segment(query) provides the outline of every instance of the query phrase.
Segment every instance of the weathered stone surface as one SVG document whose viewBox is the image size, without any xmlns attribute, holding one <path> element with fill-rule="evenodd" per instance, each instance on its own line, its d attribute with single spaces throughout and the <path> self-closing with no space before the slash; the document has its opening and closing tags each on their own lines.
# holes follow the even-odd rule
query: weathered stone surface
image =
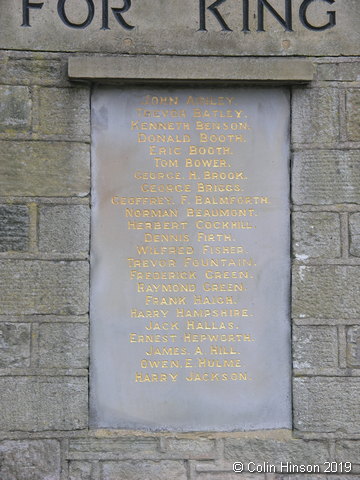
<svg viewBox="0 0 360 480">
<path fill-rule="evenodd" d="M 132 459 L 136 460 L 145 458 L 149 459 L 158 460 L 163 458 L 170 459 L 214 459 L 217 455 L 215 448 L 215 440 L 202 438 L 194 439 L 167 438 L 164 442 L 162 451 L 159 448 L 159 440 L 154 437 L 137 437 L 128 436 L 117 438 L 95 438 L 75 439 L 70 441 L 69 454 L 71 459 L 96 459 L 109 460 Z"/>
<path fill-rule="evenodd" d="M 334 80 L 336 77 L 338 73 L 338 64 L 334 63 L 322 63 L 316 65 L 316 79 L 325 81 L 328 80 Z"/>
<path fill-rule="evenodd" d="M 360 89 L 350 89 L 346 95 L 346 102 L 347 124 L 347 131 L 348 139 L 352 141 L 360 141 Z"/>
<path fill-rule="evenodd" d="M 31 126 L 29 85 L 41 109 L 33 112 L 38 135 L 66 135 L 71 140 L 88 139 L 88 114 L 83 100 L 77 103 L 76 89 L 37 89 L 32 86 L 71 87 L 66 77 L 66 55 L 45 53 L 44 49 L 112 53 L 145 53 L 142 57 L 133 56 L 136 71 L 148 73 L 149 57 L 154 57 L 155 75 L 170 75 L 158 53 L 175 64 L 180 75 L 185 75 L 180 54 L 201 54 L 201 63 L 189 55 L 187 61 L 193 65 L 193 73 L 208 78 L 229 62 L 235 75 L 243 62 L 253 65 L 250 55 L 282 55 L 285 62 L 307 53 L 328 55 L 326 63 L 318 66 L 318 81 L 356 82 L 360 80 L 360 63 L 336 54 L 359 54 L 359 0 L 336 1 L 332 6 L 323 0 L 316 0 L 309 8 L 309 18 L 313 19 L 313 8 L 317 11 L 315 22 L 318 26 L 328 20 L 327 10 L 337 10 L 337 26 L 325 32 L 310 32 L 299 23 L 298 8 L 303 0 L 292 0 L 295 32 L 286 32 L 266 9 L 265 16 L 266 32 L 256 32 L 256 0 L 250 0 L 250 33 L 241 33 L 243 0 L 226 0 L 216 8 L 235 32 L 224 32 L 211 10 L 205 10 L 207 32 L 199 32 L 199 0 L 133 1 L 131 9 L 123 17 L 137 28 L 128 32 L 117 23 L 111 9 L 125 2 L 109 0 L 110 30 L 101 31 L 101 0 L 95 0 L 95 17 L 89 28 L 73 29 L 65 26 L 56 13 L 57 0 L 30 0 L 44 5 L 40 10 L 29 8 L 31 28 L 22 27 L 22 1 L 0 0 L 0 44 L 13 50 L 0 55 L 0 103 L 0 131 L 3 138 L 28 132 Z M 11 268 L 0 263 L 0 304 L 6 294 L 6 308 L 0 307 L 0 313 L 16 312 L 14 319 L 0 317 L 0 368 L 30 366 L 30 323 L 36 321 L 39 330 L 38 366 L 80 368 L 86 365 L 85 323 L 78 329 L 76 313 L 85 312 L 87 276 L 75 268 L 52 262 L 52 274 L 46 269 Z M 70 433 L 70 458 L 90 458 L 72 462 L 60 473 L 60 447 L 55 440 L 7 440 L 0 443 L 0 480 L 70 480 L 185 479 L 188 465 L 168 460 L 209 459 L 214 453 L 214 440 L 185 438 L 167 439 L 159 449 L 159 437 L 128 436 L 113 438 L 114 432 L 100 432 L 105 438 L 74 438 Z M 359 398 L 358 379 L 296 379 L 295 398 L 295 427 L 311 431 L 332 431 L 335 438 L 326 437 L 322 442 L 290 440 L 284 441 L 244 439 L 239 445 L 226 445 L 226 453 L 241 461 L 244 453 L 250 461 L 278 460 L 290 455 L 302 463 L 322 461 L 329 444 L 336 442 L 336 460 L 359 464 L 360 440 L 336 440 L 336 435 L 359 434 Z M 0 195 L 77 196 L 89 193 L 89 147 L 84 143 L 0 142 Z M 37 385 L 42 379 L 1 377 L 0 382 L 0 429 L 22 429 L 26 438 L 32 429 L 65 428 L 87 428 L 85 379 L 59 378 Z M 358 324 L 359 306 L 357 290 L 359 276 L 354 267 L 314 267 L 297 272 L 294 309 L 299 317 L 338 318 L 346 325 L 348 375 L 355 374 L 360 365 L 360 328 Z M 331 144 L 338 139 L 337 110 L 339 94 L 343 127 L 344 141 L 360 142 L 359 91 L 355 83 L 344 93 L 344 85 L 332 83 L 330 87 L 295 91 L 293 129 L 296 146 Z M 354 151 L 295 152 L 294 199 L 299 204 L 325 205 L 343 203 L 360 203 L 359 154 Z M 39 247 L 42 252 L 84 256 L 88 249 L 88 207 L 60 205 L 39 207 Z M 298 260 L 338 258 L 340 254 L 338 213 L 299 213 L 295 215 L 294 252 Z M 336 359 L 336 331 L 334 327 L 294 326 L 294 355 L 296 368 L 334 368 Z M 0 251 L 26 251 L 28 247 L 28 215 L 26 206 L 8 205 L 4 217 L 0 206 Z M 227 460 L 223 465 L 204 461 L 198 471 L 194 461 L 194 480 L 263 480 L 264 475 L 240 475 L 231 472 L 232 461 Z M 349 213 L 349 226 L 351 263 L 360 257 L 360 213 Z M 66 12 L 73 21 L 84 20 L 87 1 L 66 1 Z M 325 476 L 305 475 L 268 475 L 269 480 L 325 480 Z M 273 65 L 260 56 L 265 76 L 274 74 Z M 268 0 L 283 14 L 285 0 Z M 275 73 L 285 75 L 291 67 L 287 63 Z M 340 480 L 360 480 L 358 476 L 342 475 Z M 21 48 L 38 49 L 38 53 L 14 51 Z M 25 317 L 27 312 L 39 312 L 38 316 Z M 221 78 L 227 78 L 229 70 L 223 69 Z M 150 464 L 142 459 L 157 460 L 168 459 Z M 62 317 L 68 311 L 73 312 L 74 317 Z M 218 471 L 199 471 L 207 466 Z M 341 475 L 332 475 L 330 480 L 339 480 Z M 49 311 L 58 317 L 43 316 Z M 57 326 L 41 323 L 55 321 Z M 215 0 L 206 0 L 207 7 Z"/>
<path fill-rule="evenodd" d="M 336 432 L 338 429 L 345 433 L 360 433 L 360 409 L 358 408 L 360 395 L 360 378 L 322 377 L 316 378 L 296 378 L 294 381 L 293 398 L 294 412 L 294 427 L 299 430 L 305 431 L 322 432 Z"/>
<path fill-rule="evenodd" d="M 46 368 L 86 368 L 88 365 L 88 326 L 83 324 L 58 324 L 44 323 L 39 326 L 39 366 Z"/>
<path fill-rule="evenodd" d="M 91 463 L 84 462 L 80 462 L 74 461 L 76 462 L 70 462 L 69 473 L 69 480 L 88 480 L 92 478 L 91 476 L 92 472 L 92 467 Z"/>
<path fill-rule="evenodd" d="M 0 132 L 11 134 L 12 133 L 23 131 L 31 127 L 31 101 L 30 92 L 27 87 L 19 86 L 0 86 Z"/>
<path fill-rule="evenodd" d="M 23 251 L 27 250 L 28 246 L 29 222 L 29 218 L 28 207 L 21 205 L 0 205 L 0 252 L 11 251 Z"/>
<path fill-rule="evenodd" d="M 355 61 L 353 62 L 325 63 L 317 66 L 317 77 L 319 80 L 332 81 L 357 81 L 360 76 L 360 61 Z"/>
<path fill-rule="evenodd" d="M 261 461 L 273 463 L 277 465 L 281 462 L 290 461 L 296 463 L 310 463 L 319 462 L 327 460 L 329 452 L 326 444 L 318 441 L 290 440 L 276 440 L 269 438 L 264 439 L 256 438 L 250 438 L 238 439 L 230 438 L 225 440 L 225 459 L 232 462 L 239 461 L 245 463 Z"/>
<path fill-rule="evenodd" d="M 201 472 L 196 475 L 196 480 L 263 480 L 265 477 L 265 475 L 251 473 L 245 474 L 241 474 L 233 472 Z M 229 467 L 232 468 L 231 464 Z"/>
<path fill-rule="evenodd" d="M 337 213 L 325 212 L 297 212 L 293 214 L 293 252 L 297 260 L 306 260 L 309 258 L 336 258 L 341 256 L 340 229 L 340 218 Z"/>
<path fill-rule="evenodd" d="M 351 462 L 356 464 L 360 464 L 360 441 L 345 440 L 341 440 L 336 443 L 336 461 L 341 462 Z"/>
<path fill-rule="evenodd" d="M 168 438 L 166 441 L 166 454 L 171 454 L 173 459 L 175 455 L 179 458 L 202 459 L 210 459 L 216 457 L 215 444 L 215 440 L 205 439 L 206 438 L 192 439 Z"/>
<path fill-rule="evenodd" d="M 12 323 L 0 323 L 0 368 L 15 367 L 28 367 L 30 364 L 30 324 Z"/>
<path fill-rule="evenodd" d="M 88 315 L 68 315 L 64 316 L 60 315 L 49 315 L 43 314 L 35 315 L 28 315 L 26 314 L 22 315 L 12 314 L 4 316 L 0 315 L 0 323 L 17 323 L 17 322 L 22 323 L 40 323 L 44 322 L 53 323 L 64 323 L 62 322 L 71 323 L 77 323 L 88 324 Z"/>
<path fill-rule="evenodd" d="M 61 61 L 61 56 L 58 54 L 54 55 L 50 54 L 27 52 L 2 51 L 0 54 L 0 77 L 4 84 L 17 85 L 65 85 L 69 83 L 67 79 L 65 61 Z"/>
<path fill-rule="evenodd" d="M 90 208 L 85 205 L 57 205 L 55 206 L 46 206 L 40 207 L 39 218 L 39 247 L 41 251 L 50 252 L 73 253 L 81 253 L 87 256 L 89 249 Z"/>
<path fill-rule="evenodd" d="M 338 90 L 334 88 L 316 88 L 312 89 L 306 88 L 293 88 L 292 106 L 293 124 L 292 130 L 294 142 L 303 143 L 314 143 L 319 144 L 336 142 L 339 136 L 339 99 Z"/>
<path fill-rule="evenodd" d="M 307 317 L 324 318 L 358 318 L 360 303 L 360 295 L 354 295 L 354 289 L 358 285 L 359 275 L 359 267 L 353 266 L 300 266 L 293 269 L 293 316 L 303 318 Z"/>
<path fill-rule="evenodd" d="M 314 474 L 308 473 L 309 474 L 303 473 L 295 474 L 297 473 L 293 474 L 283 474 L 285 475 L 277 474 L 274 476 L 275 480 L 340 480 L 340 478 L 335 475 L 331 475 L 331 477 L 317 473 L 312 473 Z M 349 479 L 341 475 L 341 480 L 351 480 L 349 477 Z"/>
<path fill-rule="evenodd" d="M 136 28 L 126 29 L 121 26 L 109 10 L 109 30 L 102 30 L 102 2 L 95 2 L 95 15 L 90 25 L 83 28 L 72 28 L 62 22 L 55 8 L 51 8 L 51 4 L 45 1 L 42 9 L 30 9 L 29 16 L 30 27 L 22 27 L 22 6 L 12 0 L 3 0 L 4 6 L 0 24 L 1 42 L 2 48 L 61 51 L 120 53 L 170 54 L 229 55 L 358 55 L 359 37 L 358 33 L 359 13 L 356 0 L 348 0 L 332 6 L 322 2 L 317 2 L 309 8 L 307 18 L 312 25 L 324 27 L 330 20 L 328 11 L 337 12 L 337 25 L 322 32 L 307 29 L 301 21 L 299 13 L 299 1 L 294 5 L 292 20 L 293 31 L 285 31 L 283 26 L 266 10 L 264 14 L 264 32 L 257 32 L 258 27 L 257 2 L 249 2 L 249 32 L 243 32 L 242 2 L 222 2 L 216 5 L 219 13 L 228 26 L 227 32 L 209 9 L 205 9 L 206 30 L 199 31 L 200 24 L 199 3 L 192 0 L 171 0 L 156 3 L 152 0 L 133 2 L 131 8 L 123 13 L 125 21 Z M 80 24 L 86 20 L 88 13 L 87 2 L 66 2 L 66 13 L 71 23 Z M 280 0 L 271 0 L 271 4 L 278 11 L 280 16 L 284 16 L 284 2 Z"/>
<path fill-rule="evenodd" d="M 180 461 L 175 461 L 166 460 L 162 461 L 140 461 L 108 462 L 103 463 L 102 480 L 124 480 L 143 480 L 146 478 L 153 480 L 186 480 L 187 478 L 185 463 Z"/>
<path fill-rule="evenodd" d="M 98 459 L 99 457 L 107 459 L 111 458 L 122 459 L 122 458 L 129 459 L 158 458 L 161 456 L 158 446 L 159 440 L 154 437 L 145 437 L 139 436 L 135 437 L 130 435 L 129 436 L 117 438 L 83 438 L 70 440 L 69 451 L 72 458 L 81 458 Z"/>
<path fill-rule="evenodd" d="M 296 204 L 318 204 L 323 205 L 343 203 L 360 203 L 360 190 L 358 186 L 360 182 L 359 155 L 358 151 L 324 150 L 318 150 L 316 151 L 309 151 L 299 152 L 294 155 L 293 176 L 293 199 Z"/>
<path fill-rule="evenodd" d="M 295 369 L 299 369 L 314 368 L 320 371 L 324 368 L 334 368 L 338 366 L 338 352 L 337 331 L 336 327 L 308 326 L 293 326 L 293 364 Z"/>
<path fill-rule="evenodd" d="M 360 367 L 360 326 L 353 326 L 348 328 L 347 333 L 347 362 L 348 366 L 353 367 Z"/>
<path fill-rule="evenodd" d="M 282 475 L 275 475 L 275 479 L 278 480 L 282 479 L 283 480 L 358 480 L 359 477 L 357 475 L 349 474 L 341 474 L 340 472 L 337 474 L 323 474 L 323 475 L 315 473 L 302 474 L 300 473 L 296 474 Z M 324 468 L 328 466 L 327 463 Z M 340 469 L 340 466 L 337 467 Z"/>
<path fill-rule="evenodd" d="M 88 266 L 87 262 L 20 261 L 0 260 L 0 288 L 2 293 L 0 303 L 0 314 L 63 314 L 82 314 L 88 311 Z"/>
<path fill-rule="evenodd" d="M 41 88 L 38 93 L 39 99 L 39 121 L 38 130 L 40 134 L 49 135 L 66 135 L 73 138 L 81 138 L 88 139 L 90 134 L 90 88 Z"/>
<path fill-rule="evenodd" d="M 357 480 L 359 479 L 360 469 L 360 465 L 358 460 L 358 463 L 352 463 L 351 470 L 351 474 L 345 474 L 331 475 L 330 480 Z"/>
<path fill-rule="evenodd" d="M 24 441 L 5 441 L 0 444 L 0 476 L 1 480 L 60 480 L 60 447 L 58 442 L 54 440 L 32 440 Z"/>
<path fill-rule="evenodd" d="M 141 459 L 145 458 L 152 459 L 168 458 L 175 459 L 212 459 L 216 457 L 215 446 L 215 440 L 206 439 L 204 438 L 192 439 L 166 438 L 164 445 L 164 451 L 160 451 L 157 438 L 153 437 L 137 437 L 127 436 L 118 438 L 97 438 L 75 439 L 70 441 L 70 458 L 93 459 L 99 458 L 104 459 Z"/>
<path fill-rule="evenodd" d="M 349 219 L 350 239 L 350 254 L 354 256 L 360 256 L 360 213 L 355 213 L 351 215 L 350 215 Z"/>
<path fill-rule="evenodd" d="M 25 142 L 0 142 L 0 189 L 3 195 L 46 196 L 86 196 L 89 192 L 89 146 L 85 144 L 65 142 Z"/>
<path fill-rule="evenodd" d="M 87 378 L 73 377 L 1 377 L 0 382 L 1 395 L 0 400 L 0 430 L 38 431 L 57 430 L 73 430 L 87 428 L 87 399 L 88 395 Z"/>
</svg>

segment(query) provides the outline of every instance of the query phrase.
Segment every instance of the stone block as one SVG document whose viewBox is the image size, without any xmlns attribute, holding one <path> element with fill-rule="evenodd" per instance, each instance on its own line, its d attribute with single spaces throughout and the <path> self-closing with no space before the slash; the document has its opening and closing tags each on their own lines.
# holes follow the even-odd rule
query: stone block
<svg viewBox="0 0 360 480">
<path fill-rule="evenodd" d="M 277 440 L 269 438 L 245 438 L 241 439 L 229 438 L 225 440 L 225 459 L 230 462 L 240 461 L 247 465 L 250 462 L 267 462 L 278 465 L 282 462 L 290 461 L 294 463 L 315 463 L 327 460 L 329 452 L 326 443 L 318 441 L 309 441 L 289 439 L 287 440 Z"/>
<path fill-rule="evenodd" d="M 58 262 L 52 261 L 0 260 L 0 289 L 2 293 L 0 303 L 0 314 L 41 314 L 78 315 L 88 312 L 88 262 L 76 262 L 64 261 Z"/>
<path fill-rule="evenodd" d="M 360 190 L 358 186 L 360 182 L 359 155 L 359 151 L 351 150 L 346 151 L 338 150 L 318 150 L 314 151 L 305 151 L 295 153 L 293 167 L 293 186 L 292 193 L 295 204 L 329 205 L 343 203 L 360 203 Z"/>
<path fill-rule="evenodd" d="M 355 213 L 351 215 L 350 215 L 349 219 L 350 241 L 350 254 L 354 256 L 360 257 L 360 213 Z"/>
<path fill-rule="evenodd" d="M 12 314 L 4 316 L 0 315 L 0 323 L 15 323 L 19 322 L 20 323 L 41 323 L 45 322 L 52 323 L 77 323 L 88 324 L 88 315 L 66 315 L 66 317 L 59 315 L 35 315 L 22 315 Z"/>
<path fill-rule="evenodd" d="M 217 457 L 215 440 L 208 439 L 204 438 L 195 439 L 175 438 L 167 438 L 166 441 L 166 455 L 171 454 L 173 459 L 175 455 L 178 458 L 203 459 L 211 459 Z"/>
<path fill-rule="evenodd" d="M 87 378 L 75 377 L 0 377 L 1 396 L 0 401 L 0 429 L 11 431 L 38 431 L 61 430 L 73 430 L 87 428 L 87 406 L 88 391 Z"/>
<path fill-rule="evenodd" d="M 336 461 L 341 462 L 350 462 L 356 464 L 360 464 L 360 441 L 352 440 L 341 440 L 336 443 Z"/>
<path fill-rule="evenodd" d="M 104 462 L 102 469 L 102 480 L 124 480 L 142 480 L 146 479 L 157 480 L 187 480 L 187 474 L 185 462 L 179 461 L 164 460 L 164 461 L 150 461 L 134 461 L 112 462 Z"/>
<path fill-rule="evenodd" d="M 89 145 L 71 142 L 45 142 L 37 141 L 11 142 L 0 142 L 0 189 L 3 195 L 44 196 L 85 196 L 89 193 L 90 185 Z"/>
<path fill-rule="evenodd" d="M 53 55 L 49 54 L 28 52 L 2 51 L 0 54 L 0 77 L 4 84 L 15 85 L 63 85 L 69 83 L 67 79 L 65 61 L 61 61 L 60 54 Z"/>
<path fill-rule="evenodd" d="M 293 269 L 293 316 L 299 318 L 305 318 L 309 317 L 320 318 L 358 318 L 360 305 L 360 295 L 354 295 L 354 290 L 358 284 L 360 267 L 356 266 L 300 266 Z"/>
<path fill-rule="evenodd" d="M 360 378 L 354 377 L 340 378 L 342 377 L 318 377 L 304 378 L 295 378 L 294 383 L 293 395 L 294 417 L 294 428 L 301 431 L 318 432 L 336 432 L 340 429 L 343 433 L 350 434 L 360 434 L 360 411 L 359 406 L 360 384 Z"/>
<path fill-rule="evenodd" d="M 89 253 L 90 208 L 86 205 L 56 205 L 54 206 L 41 206 L 39 212 L 39 247 L 41 251 L 74 254 L 79 253 L 85 255 Z"/>
<path fill-rule="evenodd" d="M 0 476 L 1 480 L 60 480 L 60 446 L 57 440 L 23 440 L 19 441 L 5 441 L 0 443 Z"/>
<path fill-rule="evenodd" d="M 28 88 L 24 86 L 0 86 L 0 132 L 10 134 L 25 131 L 31 127 L 31 101 L 30 92 Z"/>
<path fill-rule="evenodd" d="M 359 81 L 360 77 L 360 63 L 358 59 L 354 62 L 343 62 L 339 63 L 338 70 L 338 74 L 334 79 L 334 80 L 345 81 L 353 82 L 354 81 Z"/>
<path fill-rule="evenodd" d="M 293 364 L 295 369 L 304 369 L 311 368 L 320 371 L 325 368 L 334 368 L 338 367 L 338 348 L 337 331 L 336 327 L 310 326 L 293 326 Z"/>
<path fill-rule="evenodd" d="M 293 88 L 292 105 L 292 133 L 293 141 L 299 143 L 305 143 L 326 144 L 336 142 L 339 136 L 339 99 L 338 90 L 334 88 L 316 88 L 312 89 L 306 88 Z"/>
<path fill-rule="evenodd" d="M 115 438 L 88 438 L 74 439 L 70 440 L 69 451 L 70 458 L 75 459 L 79 458 L 84 459 L 128 459 L 136 459 L 153 458 L 158 459 L 162 455 L 159 450 L 158 446 L 159 440 L 154 437 L 145 437 L 129 435 L 125 437 Z"/>
<path fill-rule="evenodd" d="M 297 260 L 306 260 L 309 258 L 337 258 L 341 256 L 340 225 L 340 218 L 337 213 L 325 212 L 297 212 L 293 214 L 293 252 Z"/>
<path fill-rule="evenodd" d="M 44 323 L 39 326 L 39 367 L 48 368 L 88 368 L 88 326 L 83 324 L 60 324 Z"/>
<path fill-rule="evenodd" d="M 346 103 L 347 125 L 347 134 L 348 140 L 353 141 L 360 141 L 360 89 L 350 89 L 346 95 Z"/>
<path fill-rule="evenodd" d="M 92 467 L 91 463 L 84 462 L 80 462 L 74 461 L 76 462 L 70 462 L 69 473 L 69 480 L 88 480 L 92 479 Z"/>
<path fill-rule="evenodd" d="M 39 99 L 39 118 L 38 133 L 45 135 L 65 135 L 72 138 L 81 138 L 88 139 L 90 134 L 90 88 L 41 88 L 38 93 Z"/>
<path fill-rule="evenodd" d="M 17 367 L 30 367 L 30 324 L 12 323 L 0 323 L 0 368 Z"/>
<path fill-rule="evenodd" d="M 358 368 L 360 367 L 360 326 L 352 326 L 347 329 L 347 363 L 349 367 L 353 367 Z"/>
<path fill-rule="evenodd" d="M 0 223 L 1 227 L 0 232 L 0 252 L 11 251 L 26 251 L 28 248 L 29 222 L 29 216 L 28 207 L 21 205 L 0 205 Z"/>
<path fill-rule="evenodd" d="M 317 64 L 316 67 L 316 79 L 326 81 L 326 80 L 330 81 L 334 81 L 338 75 L 338 64 L 334 63 L 324 63 L 322 64 Z"/>
<path fill-rule="evenodd" d="M 359 60 L 354 62 L 325 63 L 317 65 L 317 76 L 318 80 L 333 81 L 346 81 L 350 82 L 354 81 L 358 81 L 360 77 L 360 64 Z"/>
</svg>

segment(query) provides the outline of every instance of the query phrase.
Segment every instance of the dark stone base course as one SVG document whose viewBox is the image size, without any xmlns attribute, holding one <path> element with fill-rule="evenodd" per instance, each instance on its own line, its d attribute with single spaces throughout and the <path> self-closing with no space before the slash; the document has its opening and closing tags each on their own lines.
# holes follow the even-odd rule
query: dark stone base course
<svg viewBox="0 0 360 480">
<path fill-rule="evenodd" d="M 128 436 L 123 433 L 121 437 L 114 436 L 97 438 L 91 436 L 59 441 L 54 439 L 32 440 L 5 440 L 0 443 L 0 480 L 190 480 L 229 480 L 236 479 L 269 480 L 354 480 L 360 478 L 360 440 L 339 441 L 334 445 L 334 440 L 310 441 L 291 438 L 290 432 L 278 431 L 271 434 L 275 437 L 283 436 L 283 439 L 272 439 L 269 432 L 258 437 L 246 434 L 241 438 L 206 438 L 193 435 L 186 438 L 146 436 Z M 337 474 L 324 474 L 327 461 L 339 462 L 353 462 L 352 472 L 341 474 L 341 466 Z M 244 464 L 244 473 L 233 473 L 233 463 L 240 461 Z M 292 472 L 281 474 L 281 463 L 290 465 Z M 308 473 L 297 473 L 296 466 L 308 468 Z M 320 473 L 315 469 L 320 466 Z"/>
</svg>

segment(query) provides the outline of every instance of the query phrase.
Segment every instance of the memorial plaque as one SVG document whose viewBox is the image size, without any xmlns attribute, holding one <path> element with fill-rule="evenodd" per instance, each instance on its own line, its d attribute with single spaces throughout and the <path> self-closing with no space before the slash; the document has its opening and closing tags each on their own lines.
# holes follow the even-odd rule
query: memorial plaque
<svg viewBox="0 0 360 480">
<path fill-rule="evenodd" d="M 206 89 L 186 88 L 116 88 L 100 87 L 94 90 L 92 101 L 92 220 L 91 263 L 91 419 L 94 427 L 184 431 L 220 431 L 286 428 L 291 426 L 290 378 L 289 275 L 289 96 L 285 88 Z"/>
</svg>

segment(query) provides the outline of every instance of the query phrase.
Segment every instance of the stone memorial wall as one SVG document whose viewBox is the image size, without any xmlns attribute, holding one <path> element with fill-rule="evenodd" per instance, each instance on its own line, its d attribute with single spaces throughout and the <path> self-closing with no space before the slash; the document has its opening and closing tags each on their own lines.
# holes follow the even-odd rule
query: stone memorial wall
<svg viewBox="0 0 360 480">
<path fill-rule="evenodd" d="M 318 480 L 330 478 L 358 479 L 360 474 L 360 315 L 359 284 L 360 250 L 359 9 L 357 0 L 62 0 L 24 1 L 2 0 L 0 6 L 0 480 L 226 480 L 232 479 L 277 480 Z M 180 118 L 158 118 L 168 111 L 184 112 Z M 206 303 L 217 297 L 229 303 Z"/>
</svg>

